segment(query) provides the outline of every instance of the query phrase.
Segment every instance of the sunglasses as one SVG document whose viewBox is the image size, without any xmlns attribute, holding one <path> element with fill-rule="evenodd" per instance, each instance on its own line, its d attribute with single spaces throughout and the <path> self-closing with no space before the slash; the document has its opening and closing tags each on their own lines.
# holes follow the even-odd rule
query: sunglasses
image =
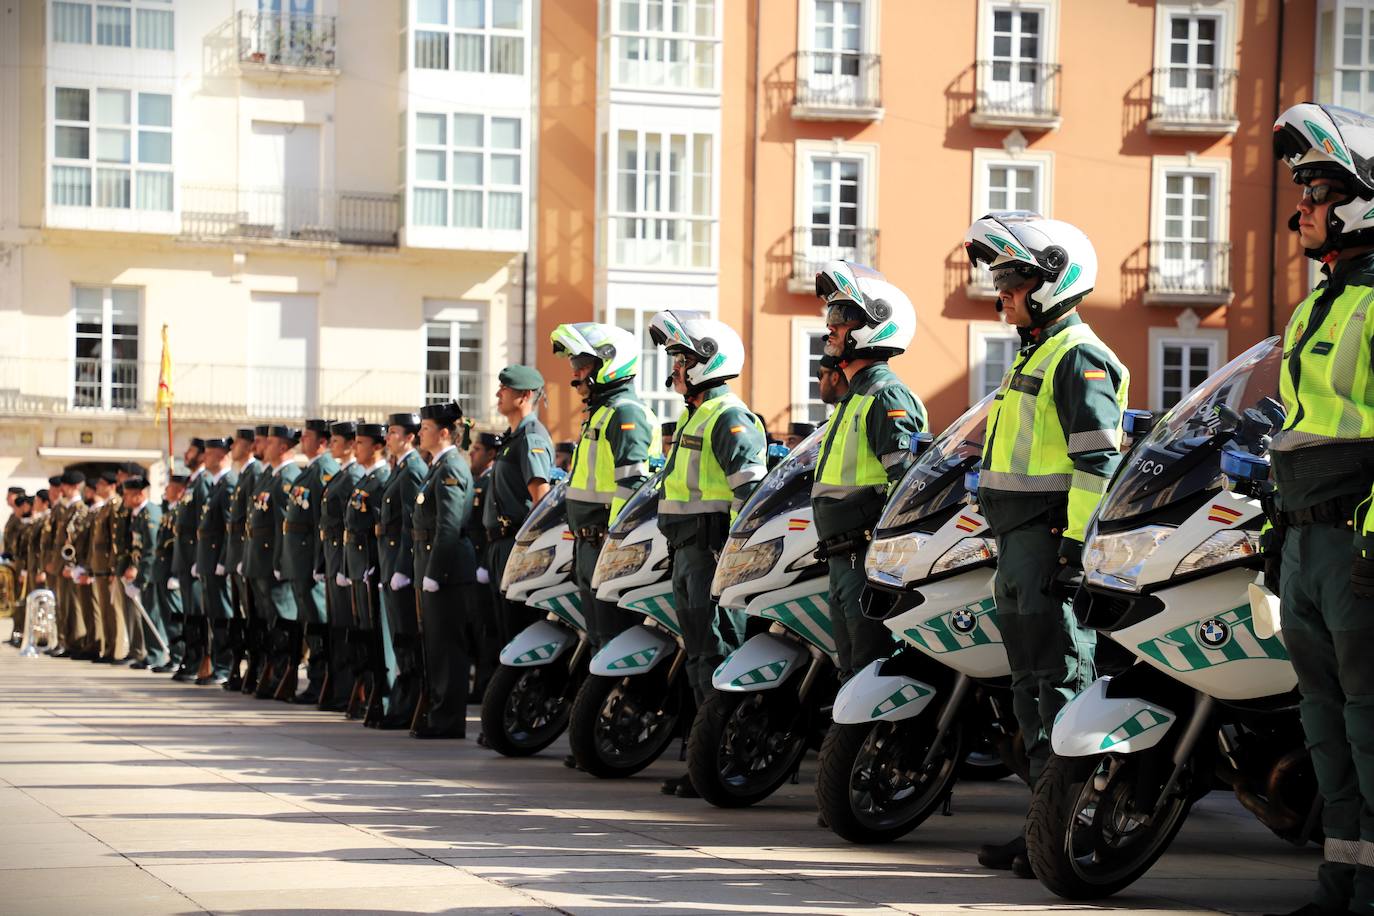
<svg viewBox="0 0 1374 916">
<path fill-rule="evenodd" d="M 1345 190 L 1336 184 L 1313 185 L 1302 185 L 1302 198 L 1309 201 L 1314 205 L 1321 205 L 1332 199 L 1333 195 L 1344 194 Z"/>
<path fill-rule="evenodd" d="M 1018 265 L 994 269 L 992 273 L 992 282 L 995 289 L 999 292 L 1012 292 L 1021 288 L 1037 276 L 1036 270 L 1027 266 Z"/>
</svg>

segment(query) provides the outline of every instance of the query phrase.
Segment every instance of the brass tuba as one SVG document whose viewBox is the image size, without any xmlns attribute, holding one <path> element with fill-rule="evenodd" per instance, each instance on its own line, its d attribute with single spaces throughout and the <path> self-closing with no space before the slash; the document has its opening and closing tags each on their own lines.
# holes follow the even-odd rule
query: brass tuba
<svg viewBox="0 0 1374 916">
<path fill-rule="evenodd" d="M 19 594 L 19 573 L 11 561 L 0 561 L 0 618 L 15 616 Z"/>
<path fill-rule="evenodd" d="M 56 615 L 56 600 L 53 592 L 45 588 L 32 590 L 27 598 L 25 616 L 25 629 L 19 653 L 20 657 L 35 657 L 40 654 L 38 643 L 43 641 L 48 649 L 58 646 L 58 639 Z"/>
</svg>

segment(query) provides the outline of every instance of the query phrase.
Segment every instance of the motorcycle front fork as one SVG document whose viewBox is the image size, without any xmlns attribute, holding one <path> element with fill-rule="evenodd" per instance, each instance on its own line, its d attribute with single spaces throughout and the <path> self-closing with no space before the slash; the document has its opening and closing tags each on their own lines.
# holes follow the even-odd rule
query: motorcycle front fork
<svg viewBox="0 0 1374 916">
<path fill-rule="evenodd" d="M 1172 768 L 1169 777 L 1159 792 L 1152 799 L 1144 797 L 1150 785 L 1155 782 L 1151 777 L 1158 769 L 1147 764 L 1141 766 L 1135 792 L 1135 805 L 1138 811 L 1149 811 L 1143 819 L 1149 825 L 1163 812 L 1178 789 L 1188 764 L 1198 746 L 1199 742 L 1208 731 L 1216 703 L 1214 697 L 1196 691 L 1193 710 L 1183 733 L 1176 744 L 1169 758 Z M 1100 792 L 1106 786 L 1098 786 Z"/>
</svg>

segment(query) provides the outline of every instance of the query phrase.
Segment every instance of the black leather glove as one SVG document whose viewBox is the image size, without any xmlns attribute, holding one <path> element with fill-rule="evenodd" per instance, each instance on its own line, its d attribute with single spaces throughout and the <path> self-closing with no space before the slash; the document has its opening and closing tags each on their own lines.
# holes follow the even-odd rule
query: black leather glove
<svg viewBox="0 0 1374 916">
<path fill-rule="evenodd" d="M 1057 561 L 1058 565 L 1051 582 L 1050 591 L 1051 595 L 1062 600 L 1069 601 L 1073 599 L 1083 581 L 1082 553 L 1083 543 L 1065 537 L 1061 542 Z"/>
<path fill-rule="evenodd" d="M 1356 556 L 1352 563 L 1350 579 L 1352 592 L 1355 597 L 1362 599 L 1374 599 L 1374 558 L 1363 556 Z"/>
<path fill-rule="evenodd" d="M 1275 595 L 1280 595 L 1280 578 L 1282 562 L 1282 551 L 1284 540 L 1284 529 L 1272 527 L 1262 533 L 1260 539 L 1260 547 L 1263 553 L 1263 563 L 1264 583 L 1266 588 Z"/>
</svg>

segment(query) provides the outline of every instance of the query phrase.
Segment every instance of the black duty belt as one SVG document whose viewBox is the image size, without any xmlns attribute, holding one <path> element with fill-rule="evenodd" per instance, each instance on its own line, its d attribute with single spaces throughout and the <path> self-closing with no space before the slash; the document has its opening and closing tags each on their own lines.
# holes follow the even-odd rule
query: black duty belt
<svg viewBox="0 0 1374 916">
<path fill-rule="evenodd" d="M 608 533 L 608 529 L 606 526 L 590 525 L 573 530 L 575 540 L 584 541 L 594 546 L 602 546 Z"/>
<path fill-rule="evenodd" d="M 485 528 L 488 539 L 493 540 L 499 540 L 511 537 L 517 532 L 519 526 L 507 525 L 500 525 L 492 527 Z"/>
<path fill-rule="evenodd" d="M 273 527 L 269 525 L 270 526 L 251 526 L 249 529 L 250 536 L 270 536 L 273 532 Z"/>
<path fill-rule="evenodd" d="M 417 542 L 426 542 L 432 540 L 435 531 L 431 529 L 413 528 L 412 533 L 413 539 Z"/>
<path fill-rule="evenodd" d="M 1352 526 L 1356 509 L 1363 500 L 1360 496 L 1353 494 L 1334 498 L 1303 509 L 1277 512 L 1276 522 L 1281 527 L 1288 527 L 1308 525 L 1339 525 Z"/>
<path fill-rule="evenodd" d="M 389 536 L 394 537 L 402 534 L 402 524 L 398 522 L 393 524 L 378 524 L 374 526 L 374 533 L 376 537 Z"/>
<path fill-rule="evenodd" d="M 287 533 L 307 533 L 314 530 L 314 526 L 304 523 L 284 522 L 282 524 L 282 530 Z"/>
<path fill-rule="evenodd" d="M 872 538 L 872 529 L 855 529 L 820 540 L 818 547 L 813 555 L 819 560 L 825 560 L 833 556 L 848 556 L 856 554 L 867 545 Z"/>
</svg>

